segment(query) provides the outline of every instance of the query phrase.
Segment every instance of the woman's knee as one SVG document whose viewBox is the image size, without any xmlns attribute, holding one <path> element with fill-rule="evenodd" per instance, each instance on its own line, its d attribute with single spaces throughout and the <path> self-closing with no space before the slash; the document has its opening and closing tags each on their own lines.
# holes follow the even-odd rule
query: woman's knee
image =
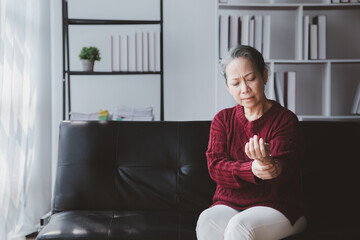
<svg viewBox="0 0 360 240">
<path fill-rule="evenodd" d="M 237 212 L 237 211 L 233 209 L 226 206 L 218 205 L 205 210 L 199 216 L 196 228 L 198 239 L 222 239 L 223 237 L 224 231 L 226 227 L 228 222 Z M 216 238 L 215 236 L 219 237 L 221 238 Z"/>
<path fill-rule="evenodd" d="M 212 211 L 214 210 L 211 208 L 204 210 L 200 215 L 197 222 L 197 226 L 196 230 L 198 231 L 200 229 L 204 227 L 206 227 L 208 228 L 212 226 L 212 227 L 216 227 L 216 225 L 218 225 L 216 218 L 217 219 L 216 211 Z"/>
<path fill-rule="evenodd" d="M 254 231 L 253 229 L 246 220 L 239 215 L 237 215 L 230 220 L 224 232 L 224 239 L 227 240 L 254 240 L 255 238 Z"/>
</svg>

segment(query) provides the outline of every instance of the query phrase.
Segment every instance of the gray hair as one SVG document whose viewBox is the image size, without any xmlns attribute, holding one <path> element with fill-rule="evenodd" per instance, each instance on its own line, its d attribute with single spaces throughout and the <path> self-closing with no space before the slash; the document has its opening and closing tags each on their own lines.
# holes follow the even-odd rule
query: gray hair
<svg viewBox="0 0 360 240">
<path fill-rule="evenodd" d="M 251 61 L 251 62 L 258 72 L 262 75 L 263 75 L 266 67 L 262 54 L 257 50 L 254 48 L 250 46 L 244 45 L 238 45 L 230 50 L 226 56 L 222 59 L 220 64 L 221 66 L 221 72 L 225 79 L 225 83 L 227 84 L 226 69 L 227 65 L 233 60 L 240 57 L 244 57 Z"/>
</svg>

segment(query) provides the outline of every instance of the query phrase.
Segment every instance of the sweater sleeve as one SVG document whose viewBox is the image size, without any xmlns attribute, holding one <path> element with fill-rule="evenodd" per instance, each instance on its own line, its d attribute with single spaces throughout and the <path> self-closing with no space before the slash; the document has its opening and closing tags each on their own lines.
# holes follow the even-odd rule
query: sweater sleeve
<svg viewBox="0 0 360 240">
<path fill-rule="evenodd" d="M 222 186 L 226 188 L 237 189 L 247 186 L 250 183 L 257 183 L 251 169 L 252 161 L 243 162 L 234 160 L 230 158 L 230 154 L 228 153 L 226 129 L 222 112 L 221 112 L 217 115 L 216 115 L 211 125 L 209 142 L 208 149 L 206 153 L 208 165 L 209 173 L 211 177 L 217 184 Z"/>
<path fill-rule="evenodd" d="M 305 143 L 304 139 L 297 117 L 293 113 L 289 113 L 284 115 L 284 116 L 274 130 L 273 138 L 270 141 L 271 149 L 271 153 L 274 160 L 278 162 L 282 165 L 282 172 L 279 177 L 268 181 L 272 182 L 287 182 L 290 178 L 294 178 L 294 176 L 299 176 L 300 172 L 300 160 L 304 150 Z"/>
</svg>

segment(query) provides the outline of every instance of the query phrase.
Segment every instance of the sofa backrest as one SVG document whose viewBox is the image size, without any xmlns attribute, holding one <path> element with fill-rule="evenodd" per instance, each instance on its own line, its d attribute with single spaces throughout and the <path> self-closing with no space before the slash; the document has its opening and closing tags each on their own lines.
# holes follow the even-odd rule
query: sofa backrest
<svg viewBox="0 0 360 240">
<path fill-rule="evenodd" d="M 349 228 L 358 229 L 358 216 L 360 213 L 360 204 L 359 190 L 360 180 L 359 176 L 360 162 L 360 121 L 354 121 L 342 122 L 334 121 L 324 122 L 322 121 L 300 122 L 304 134 L 307 146 L 302 162 L 303 186 L 308 212 L 308 218 L 310 226 L 317 229 L 333 227 L 341 231 L 342 228 L 351 229 Z"/>
<path fill-rule="evenodd" d="M 208 207 L 211 203 L 215 187 L 208 173 L 205 153 L 207 148 L 210 125 L 210 121 L 184 122 L 130 122 L 108 121 L 101 122 L 93 121 L 88 122 L 82 121 L 64 121 L 60 126 L 60 132 L 58 165 L 53 206 L 53 212 L 72 210 L 94 210 L 99 211 L 134 210 L 138 211 L 157 210 L 173 210 L 199 212 Z"/>
</svg>

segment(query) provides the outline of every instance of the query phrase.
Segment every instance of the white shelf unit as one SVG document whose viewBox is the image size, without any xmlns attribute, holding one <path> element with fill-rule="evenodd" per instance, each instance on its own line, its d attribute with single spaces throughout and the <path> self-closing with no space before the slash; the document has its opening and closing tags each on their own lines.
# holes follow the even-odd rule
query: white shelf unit
<svg viewBox="0 0 360 240">
<path fill-rule="evenodd" d="M 271 15 L 270 58 L 265 60 L 270 69 L 269 81 L 273 81 L 275 71 L 296 71 L 296 113 L 301 120 L 360 120 L 360 115 L 351 115 L 351 108 L 355 97 L 357 85 L 360 81 L 360 7 L 360 3 L 345 3 L 335 4 L 328 0 L 299 1 L 293 0 L 229 0 L 225 4 L 217 0 L 217 14 L 218 18 L 221 14 L 238 15 L 242 16 Z M 310 20 L 317 15 L 326 15 L 326 59 L 320 60 L 313 60 L 303 59 L 303 19 L 305 15 L 310 16 Z M 221 107 L 225 104 L 217 103 Z M 217 51 L 220 43 L 217 42 Z M 216 65 L 219 71 L 218 60 Z"/>
</svg>

